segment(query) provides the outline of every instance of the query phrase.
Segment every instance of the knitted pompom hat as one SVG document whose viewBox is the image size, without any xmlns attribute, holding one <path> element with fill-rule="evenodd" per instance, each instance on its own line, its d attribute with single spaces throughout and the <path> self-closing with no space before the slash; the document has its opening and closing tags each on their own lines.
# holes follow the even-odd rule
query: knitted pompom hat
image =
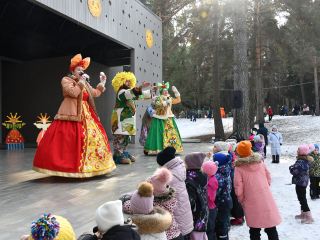
<svg viewBox="0 0 320 240">
<path fill-rule="evenodd" d="M 307 145 L 301 145 L 297 148 L 300 150 L 300 155 L 308 155 L 308 154 L 310 151 L 310 147 Z"/>
<path fill-rule="evenodd" d="M 146 182 L 148 182 L 152 184 L 154 189 L 153 193 L 156 195 L 167 191 L 169 189 L 167 188 L 169 181 L 170 183 L 172 179 L 172 175 L 171 173 L 168 169 L 164 168 L 159 168 L 161 169 L 157 169 L 155 173 L 151 176 L 146 179 Z"/>
<path fill-rule="evenodd" d="M 111 201 L 107 202 L 99 207 L 96 212 L 95 215 L 95 220 L 98 226 L 103 233 L 107 232 L 109 229 L 117 225 L 120 225 L 124 223 L 124 218 L 122 212 L 122 201 L 118 200 L 114 201 Z"/>
<path fill-rule="evenodd" d="M 203 172 L 204 172 L 210 177 L 214 176 L 216 173 L 218 169 L 219 162 L 215 161 L 217 162 L 208 161 L 203 164 Z"/>
<path fill-rule="evenodd" d="M 220 152 L 224 151 L 228 151 L 229 149 L 229 143 L 220 141 L 214 143 L 214 147 Z"/>
<path fill-rule="evenodd" d="M 315 149 L 318 149 L 319 151 L 319 146 L 316 144 L 314 144 Z"/>
<path fill-rule="evenodd" d="M 143 214 L 147 215 L 148 214 L 153 210 L 153 203 L 154 197 L 153 192 L 154 188 L 153 188 L 152 184 L 151 184 L 147 182 L 143 182 L 138 186 L 138 190 L 132 195 L 131 200 L 131 207 L 134 214 Z"/>
<path fill-rule="evenodd" d="M 76 240 L 75 235 L 72 227 L 70 223 L 64 218 L 60 216 L 57 216 L 49 214 L 45 214 L 35 222 L 32 223 L 31 231 L 29 240 L 52 240 L 56 239 L 63 240 Z"/>
<path fill-rule="evenodd" d="M 232 158 L 230 154 L 226 155 L 222 153 L 217 153 L 213 155 L 213 161 L 218 162 L 218 166 L 226 165 L 227 164 L 232 161 Z"/>
<path fill-rule="evenodd" d="M 310 144 L 309 146 L 308 144 L 310 151 L 314 151 L 315 147 L 314 144 Z"/>
<path fill-rule="evenodd" d="M 193 153 L 187 154 L 185 158 L 185 163 L 188 165 L 187 170 L 194 169 L 201 169 L 202 166 L 205 158 L 206 156 L 206 154 L 201 152 L 195 152 Z"/>
<path fill-rule="evenodd" d="M 251 155 L 251 146 L 252 146 L 250 142 L 248 141 L 240 141 L 242 142 L 238 143 L 236 150 L 239 156 L 242 157 L 247 157 Z"/>
<path fill-rule="evenodd" d="M 174 147 L 170 146 L 168 147 L 167 147 L 157 154 L 157 163 L 161 166 L 163 166 L 168 162 L 175 158 L 175 154 L 176 150 Z"/>
</svg>

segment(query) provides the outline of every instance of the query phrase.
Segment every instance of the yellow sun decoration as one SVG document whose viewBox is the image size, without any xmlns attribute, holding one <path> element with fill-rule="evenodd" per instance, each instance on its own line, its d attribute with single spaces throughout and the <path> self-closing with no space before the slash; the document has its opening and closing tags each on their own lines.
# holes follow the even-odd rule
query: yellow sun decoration
<svg viewBox="0 0 320 240">
<path fill-rule="evenodd" d="M 153 44 L 153 36 L 151 31 L 149 30 L 147 30 L 146 33 L 146 41 L 149 48 L 151 48 Z"/>
<path fill-rule="evenodd" d="M 88 6 L 90 11 L 93 16 L 93 17 L 98 18 L 101 14 L 101 4 L 100 0 L 88 0 Z"/>
<path fill-rule="evenodd" d="M 23 122 L 18 119 L 22 116 L 17 117 L 17 113 L 13 116 L 11 112 L 10 115 L 12 117 L 7 116 L 9 120 L 4 122 L 9 122 L 14 124 L 19 122 Z"/>
<path fill-rule="evenodd" d="M 49 115 L 47 118 L 47 112 L 44 117 L 42 114 L 43 113 L 40 113 L 41 117 L 38 116 L 38 117 L 40 120 L 36 122 L 44 123 L 43 122 L 43 120 L 46 120 L 46 122 L 52 122 L 48 120 L 50 117 Z"/>
</svg>

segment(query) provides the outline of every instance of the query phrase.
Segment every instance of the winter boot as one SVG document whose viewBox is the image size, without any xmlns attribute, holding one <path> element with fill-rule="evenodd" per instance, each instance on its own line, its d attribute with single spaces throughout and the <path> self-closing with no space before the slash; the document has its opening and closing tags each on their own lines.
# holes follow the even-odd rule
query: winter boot
<svg viewBox="0 0 320 240">
<path fill-rule="evenodd" d="M 312 217 L 311 211 L 307 211 L 309 212 L 304 212 L 305 216 L 305 218 L 300 222 L 303 223 L 310 224 L 314 222 L 314 219 Z"/>
<path fill-rule="evenodd" d="M 276 156 L 274 155 L 272 155 L 272 163 L 276 163 Z"/>
<path fill-rule="evenodd" d="M 279 163 L 279 155 L 276 155 L 276 163 Z"/>
<path fill-rule="evenodd" d="M 233 219 L 230 221 L 231 225 L 243 225 L 244 221 L 243 222 L 243 218 L 237 218 Z"/>
<path fill-rule="evenodd" d="M 130 159 L 123 157 L 121 161 L 121 164 L 131 164 L 131 163 Z"/>
<path fill-rule="evenodd" d="M 299 215 L 295 215 L 295 219 L 304 219 L 305 218 L 305 214 L 301 209 L 301 214 Z"/>
</svg>

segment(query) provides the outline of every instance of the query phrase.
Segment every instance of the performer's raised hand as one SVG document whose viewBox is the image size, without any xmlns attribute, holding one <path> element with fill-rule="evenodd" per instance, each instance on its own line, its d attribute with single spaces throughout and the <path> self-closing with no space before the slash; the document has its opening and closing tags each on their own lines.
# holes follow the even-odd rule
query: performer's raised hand
<svg viewBox="0 0 320 240">
<path fill-rule="evenodd" d="M 104 72 L 100 72 L 100 81 L 103 82 L 107 80 L 107 77 L 106 77 Z"/>
<path fill-rule="evenodd" d="M 142 89 L 143 89 L 150 86 L 152 84 L 149 82 L 143 81 L 142 85 Z"/>
<path fill-rule="evenodd" d="M 100 85 L 104 85 L 102 86 L 105 87 L 107 77 L 105 76 L 104 72 L 100 72 L 100 82 L 101 80 Z"/>
<path fill-rule="evenodd" d="M 175 86 L 172 86 L 172 91 L 174 92 L 175 96 L 175 97 L 179 97 L 180 95 L 180 94 Z"/>
<path fill-rule="evenodd" d="M 88 78 L 89 80 L 89 76 L 86 74 L 82 72 L 82 73 L 80 77 L 80 82 L 82 82 L 85 87 L 85 83 Z"/>
</svg>

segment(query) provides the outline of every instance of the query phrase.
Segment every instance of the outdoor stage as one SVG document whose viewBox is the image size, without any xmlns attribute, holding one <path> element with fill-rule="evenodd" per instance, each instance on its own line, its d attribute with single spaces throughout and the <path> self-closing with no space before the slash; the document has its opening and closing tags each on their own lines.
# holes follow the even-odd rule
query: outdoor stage
<svg viewBox="0 0 320 240">
<path fill-rule="evenodd" d="M 72 225 L 77 237 L 82 233 L 86 231 L 91 231 L 92 227 L 96 226 L 94 218 L 96 209 L 105 202 L 118 199 L 121 194 L 134 191 L 138 185 L 155 171 L 158 166 L 156 160 L 156 156 L 144 156 L 142 147 L 137 144 L 129 144 L 129 151 L 137 157 L 137 161 L 130 165 L 118 165 L 116 170 L 109 174 L 87 179 L 74 179 L 51 176 L 31 171 L 36 148 L 30 148 L 19 150 L 0 150 L 0 162 L 2 170 L 0 177 L 0 206 L 1 210 L 0 227 L 0 239 L 19 239 L 21 235 L 30 233 L 31 222 L 37 220 L 43 213 L 49 213 L 65 217 Z M 210 151 L 212 144 L 203 144 L 185 143 L 182 158 L 188 153 L 195 151 Z"/>
</svg>

